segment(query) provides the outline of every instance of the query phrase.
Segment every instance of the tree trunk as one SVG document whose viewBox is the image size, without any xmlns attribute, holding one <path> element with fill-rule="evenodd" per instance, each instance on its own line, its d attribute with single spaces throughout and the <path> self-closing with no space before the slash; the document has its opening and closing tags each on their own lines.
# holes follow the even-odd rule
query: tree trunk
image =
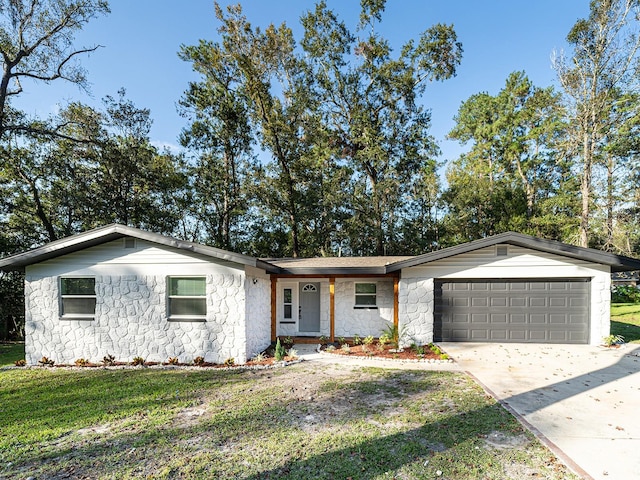
<svg viewBox="0 0 640 480">
<path fill-rule="evenodd" d="M 614 173 L 615 163 L 613 155 L 608 155 L 607 162 L 607 200 L 606 209 L 607 213 L 606 220 L 606 239 L 605 250 L 610 251 L 614 251 L 614 204 L 615 200 L 614 195 Z"/>
<path fill-rule="evenodd" d="M 581 188 L 580 186 L 582 205 L 581 209 L 580 226 L 579 230 L 580 236 L 580 246 L 584 247 L 588 247 L 589 233 L 590 199 L 591 187 L 592 165 L 591 144 L 589 134 L 586 130 L 583 136 L 583 171 L 581 179 Z"/>
<path fill-rule="evenodd" d="M 31 181 L 30 186 L 33 196 L 34 201 L 36 208 L 36 212 L 37 216 L 41 221 L 47 232 L 50 242 L 57 240 L 57 236 L 55 232 L 54 228 L 48 216 L 45 211 L 41 201 L 37 186 L 36 187 L 35 181 Z"/>
</svg>

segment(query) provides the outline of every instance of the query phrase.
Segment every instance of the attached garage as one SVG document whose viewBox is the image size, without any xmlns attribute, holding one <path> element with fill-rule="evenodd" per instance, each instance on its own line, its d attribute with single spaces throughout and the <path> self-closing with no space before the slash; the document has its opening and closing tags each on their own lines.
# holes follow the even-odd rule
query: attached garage
<svg viewBox="0 0 640 480">
<path fill-rule="evenodd" d="M 508 232 L 421 255 L 394 263 L 387 267 L 387 273 L 400 271 L 399 288 L 399 317 L 402 330 L 409 342 L 470 342 L 576 344 L 600 345 L 610 331 L 610 302 L 611 272 L 640 270 L 640 260 L 512 232 Z"/>
<path fill-rule="evenodd" d="M 586 344 L 589 340 L 590 278 L 575 278 L 569 279 L 488 279 L 454 280 L 434 280 L 435 309 L 434 314 L 434 340 L 439 341 L 449 341 L 523 343 L 563 343 Z"/>
</svg>

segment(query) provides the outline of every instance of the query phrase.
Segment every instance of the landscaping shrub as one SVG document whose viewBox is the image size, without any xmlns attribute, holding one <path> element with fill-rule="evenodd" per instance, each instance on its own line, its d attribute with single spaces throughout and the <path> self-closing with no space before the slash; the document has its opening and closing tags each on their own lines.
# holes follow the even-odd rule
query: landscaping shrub
<svg viewBox="0 0 640 480">
<path fill-rule="evenodd" d="M 276 343 L 274 357 L 276 361 L 282 361 L 286 355 L 286 351 L 285 347 L 281 345 L 279 337 Z"/>
<path fill-rule="evenodd" d="M 640 290 L 634 286 L 630 285 L 620 285 L 612 288 L 611 299 L 612 303 L 640 303 Z"/>
</svg>

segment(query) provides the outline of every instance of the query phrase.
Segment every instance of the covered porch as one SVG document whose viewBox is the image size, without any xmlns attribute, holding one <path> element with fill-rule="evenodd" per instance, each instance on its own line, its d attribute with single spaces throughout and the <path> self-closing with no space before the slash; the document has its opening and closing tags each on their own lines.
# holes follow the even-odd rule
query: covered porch
<svg viewBox="0 0 640 480">
<path fill-rule="evenodd" d="M 321 337 L 326 337 L 332 343 L 339 337 L 351 338 L 355 335 L 364 336 L 371 335 L 377 337 L 387 325 L 399 326 L 399 271 L 391 274 L 346 273 L 342 274 L 298 274 L 288 273 L 271 275 L 271 340 L 275 341 L 278 336 L 288 336 L 293 338 L 295 343 L 319 343 Z M 315 293 L 317 299 L 313 300 Z"/>
</svg>

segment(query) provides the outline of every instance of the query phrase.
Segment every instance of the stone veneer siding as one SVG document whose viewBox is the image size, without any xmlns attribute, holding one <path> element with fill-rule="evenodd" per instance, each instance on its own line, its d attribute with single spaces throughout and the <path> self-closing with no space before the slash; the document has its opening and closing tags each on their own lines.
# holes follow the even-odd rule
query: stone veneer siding
<svg viewBox="0 0 640 480">
<path fill-rule="evenodd" d="M 589 343 L 592 345 L 601 345 L 603 337 L 610 335 L 611 282 L 611 275 L 607 272 L 603 272 L 591 278 L 591 283 L 590 328 L 591 334 Z"/>
<path fill-rule="evenodd" d="M 58 277 L 37 277 L 27 274 L 25 285 L 26 319 L 25 327 L 26 341 L 26 362 L 34 365 L 45 355 L 58 363 L 73 363 L 78 357 L 99 363 L 104 356 L 110 354 L 120 361 L 130 361 L 138 355 L 149 361 L 165 362 L 170 357 L 178 357 L 181 362 L 190 362 L 197 356 L 204 356 L 206 361 L 221 363 L 232 356 L 238 364 L 246 361 L 248 344 L 245 311 L 245 276 L 241 273 L 206 274 L 207 296 L 207 321 L 171 321 L 167 319 L 166 292 L 166 275 L 92 275 L 96 281 L 96 319 L 68 320 L 59 317 Z M 251 334 L 251 346 L 256 349 L 261 330 Z M 256 315 L 257 302 L 264 302 L 264 291 L 256 302 L 250 302 Z M 262 292 L 269 287 L 261 286 Z M 261 279 L 257 284 L 266 283 Z"/>
<path fill-rule="evenodd" d="M 378 337 L 389 325 L 393 325 L 393 281 L 386 280 L 361 278 L 363 279 L 335 279 L 335 337 L 350 337 L 356 334 L 362 337 L 370 335 Z M 376 297 L 377 308 L 354 308 L 355 302 L 355 283 L 376 283 Z"/>
<path fill-rule="evenodd" d="M 245 283 L 246 307 L 246 317 L 245 321 L 246 335 L 246 349 L 247 357 L 251 358 L 256 354 L 262 352 L 270 345 L 271 333 L 271 283 L 268 275 L 262 275 L 256 274 L 248 277 Z"/>
<path fill-rule="evenodd" d="M 427 344 L 433 342 L 434 312 L 434 282 L 433 278 L 412 278 L 406 279 L 402 278 L 399 282 L 399 326 L 402 336 L 402 342 L 404 346 L 414 343 L 419 344 Z"/>
</svg>

